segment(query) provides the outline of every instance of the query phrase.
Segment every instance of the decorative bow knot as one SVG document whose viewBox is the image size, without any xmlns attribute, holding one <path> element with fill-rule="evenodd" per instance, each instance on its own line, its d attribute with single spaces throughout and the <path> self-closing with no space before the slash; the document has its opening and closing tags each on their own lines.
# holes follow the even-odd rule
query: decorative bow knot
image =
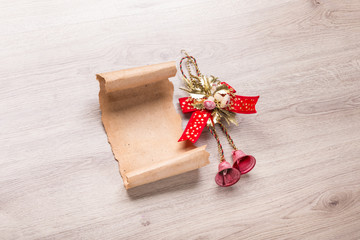
<svg viewBox="0 0 360 240">
<path fill-rule="evenodd" d="M 228 93 L 218 94 L 222 97 L 218 97 L 216 90 L 213 93 L 215 99 L 212 95 L 198 99 L 191 97 L 187 97 L 179 98 L 180 107 L 183 113 L 188 113 L 193 112 L 189 121 L 182 135 L 178 141 L 189 140 L 194 143 L 198 140 L 205 126 L 208 124 L 212 125 L 220 121 L 222 116 L 228 122 L 237 123 L 232 113 L 251 114 L 256 112 L 255 106 L 258 100 L 259 96 L 245 96 L 235 95 L 236 91 L 228 84 L 224 82 L 220 82 L 216 87 L 229 92 Z M 230 97 L 228 103 L 221 109 L 221 101 L 225 98 L 224 94 L 229 94 Z M 207 106 L 206 102 L 210 102 L 215 103 L 212 105 L 209 103 Z"/>
</svg>

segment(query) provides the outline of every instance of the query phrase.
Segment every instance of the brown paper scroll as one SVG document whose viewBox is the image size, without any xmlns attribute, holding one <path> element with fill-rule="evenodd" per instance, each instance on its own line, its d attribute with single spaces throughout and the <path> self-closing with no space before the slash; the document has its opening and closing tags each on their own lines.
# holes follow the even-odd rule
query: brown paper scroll
<svg viewBox="0 0 360 240">
<path fill-rule="evenodd" d="M 205 150 L 206 146 L 196 147 L 189 142 L 177 142 L 182 133 L 180 116 L 176 113 L 173 103 L 173 85 L 168 79 L 176 74 L 175 62 L 170 62 L 100 74 L 96 75 L 100 85 L 99 97 L 103 123 L 114 155 L 119 164 L 120 171 L 126 189 L 152 182 L 202 167 L 209 163 L 209 155 Z"/>
</svg>

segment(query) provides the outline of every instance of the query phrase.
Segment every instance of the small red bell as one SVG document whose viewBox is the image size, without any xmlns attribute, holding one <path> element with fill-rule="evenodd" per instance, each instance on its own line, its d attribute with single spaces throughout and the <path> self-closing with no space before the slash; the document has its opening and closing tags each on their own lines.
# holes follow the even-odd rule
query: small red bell
<svg viewBox="0 0 360 240">
<path fill-rule="evenodd" d="M 241 172 L 241 174 L 245 174 L 252 170 L 254 167 L 256 163 L 256 159 L 252 156 L 251 155 L 247 155 L 243 152 L 240 150 L 236 150 L 232 152 L 233 162 L 233 167 Z"/>
<path fill-rule="evenodd" d="M 239 181 L 241 173 L 236 169 L 231 167 L 231 164 L 225 160 L 220 163 L 218 168 L 218 172 L 215 177 L 215 181 L 219 186 L 226 187 L 233 185 Z"/>
</svg>

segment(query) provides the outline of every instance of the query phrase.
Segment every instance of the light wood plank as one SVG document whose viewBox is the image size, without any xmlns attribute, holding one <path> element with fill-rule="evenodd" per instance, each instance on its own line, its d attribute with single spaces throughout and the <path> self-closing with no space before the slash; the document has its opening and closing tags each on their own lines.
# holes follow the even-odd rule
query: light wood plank
<svg viewBox="0 0 360 240">
<path fill-rule="evenodd" d="M 0 72 L 1 76 L 0 103 L 0 239 L 266 239 L 360 239 L 360 230 L 360 2 L 355 0 L 338 1 L 334 0 L 218 1 L 150 1 L 82 1 L 33 1 L 15 0 L 0 3 Z M 215 75 L 228 82 L 244 95 L 260 95 L 257 115 L 239 115 L 240 125 L 230 127 L 230 133 L 239 147 L 257 158 L 257 166 L 236 185 L 225 189 L 217 187 L 214 181 L 217 164 L 216 142 L 209 133 L 204 132 L 197 145 L 208 144 L 211 164 L 199 170 L 126 191 L 123 186 L 101 123 L 97 96 L 99 88 L 95 78 L 96 73 L 180 59 L 180 49 L 186 49 L 197 58 L 202 72 Z M 178 78 L 172 78 L 175 87 L 174 104 L 184 94 L 179 88 L 182 84 Z M 229 158 L 231 150 L 222 135 L 225 152 Z M 184 127 L 189 116 L 182 115 Z"/>
</svg>

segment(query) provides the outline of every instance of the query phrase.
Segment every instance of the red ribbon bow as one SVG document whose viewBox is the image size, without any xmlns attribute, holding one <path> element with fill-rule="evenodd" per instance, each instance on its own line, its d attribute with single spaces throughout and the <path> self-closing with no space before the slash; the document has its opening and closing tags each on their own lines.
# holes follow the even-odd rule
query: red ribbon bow
<svg viewBox="0 0 360 240">
<path fill-rule="evenodd" d="M 205 109 L 203 110 L 199 110 L 192 106 L 195 99 L 188 97 L 179 98 L 180 106 L 183 113 L 188 113 L 193 112 L 191 117 L 183 133 L 178 142 L 186 140 L 189 140 L 194 143 L 197 141 L 200 136 L 202 131 L 206 125 L 209 118 L 212 119 L 211 111 Z M 253 97 L 245 96 L 241 96 L 237 95 L 233 96 L 231 94 L 230 103 L 225 109 L 232 112 L 244 114 L 249 114 L 256 113 L 255 106 L 258 100 L 259 96 L 251 96 Z M 221 82 L 221 84 L 226 84 L 231 92 L 233 93 L 237 92 L 231 86 L 224 82 Z"/>
</svg>

